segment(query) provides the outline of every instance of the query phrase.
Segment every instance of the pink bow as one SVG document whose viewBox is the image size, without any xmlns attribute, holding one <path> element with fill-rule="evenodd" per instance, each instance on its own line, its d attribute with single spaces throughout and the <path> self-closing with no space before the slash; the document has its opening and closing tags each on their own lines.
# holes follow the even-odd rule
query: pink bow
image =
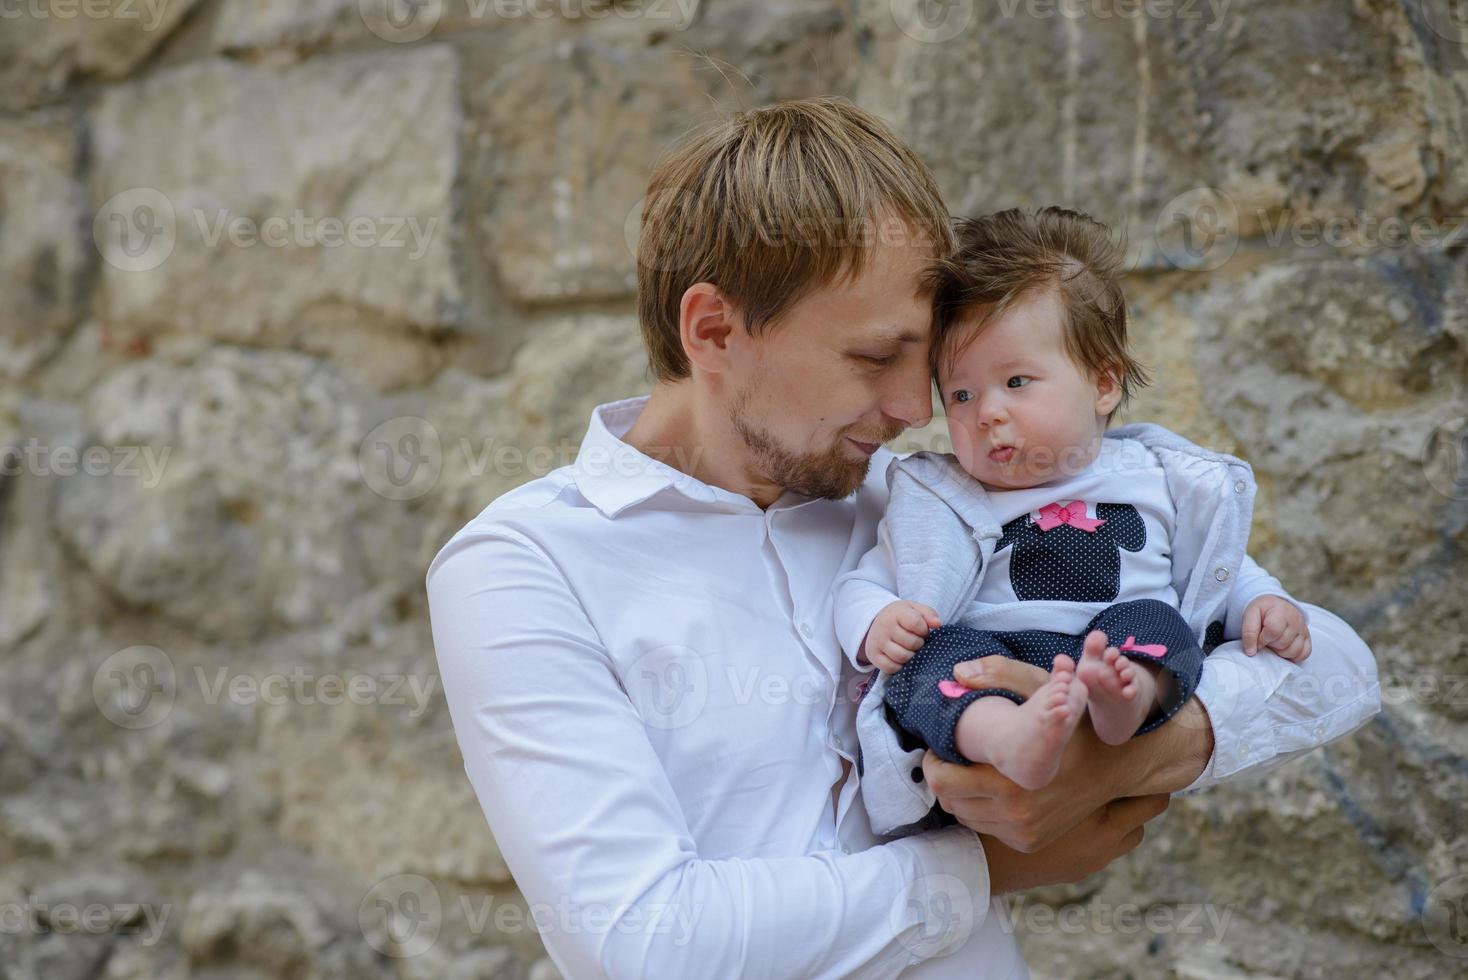
<svg viewBox="0 0 1468 980">
<path fill-rule="evenodd" d="M 1141 653 L 1148 656 L 1159 658 L 1165 657 L 1168 648 L 1161 644 L 1137 644 L 1134 636 L 1129 635 L 1124 643 L 1119 647 L 1120 651 Z"/>
<path fill-rule="evenodd" d="M 1035 522 L 1041 531 L 1048 531 L 1063 524 L 1066 524 L 1092 534 L 1107 521 L 1103 519 L 1089 518 L 1085 516 L 1084 501 L 1074 500 L 1069 505 L 1063 506 L 1057 502 L 1048 504 L 1041 508 L 1039 517 Z"/>
<path fill-rule="evenodd" d="M 947 697 L 952 698 L 962 697 L 970 689 L 954 680 L 945 679 L 939 681 L 937 685 L 940 692 Z"/>
</svg>

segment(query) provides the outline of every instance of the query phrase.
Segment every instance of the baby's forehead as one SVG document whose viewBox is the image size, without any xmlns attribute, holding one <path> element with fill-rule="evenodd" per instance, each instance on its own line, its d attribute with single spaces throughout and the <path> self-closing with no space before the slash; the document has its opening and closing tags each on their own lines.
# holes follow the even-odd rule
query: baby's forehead
<svg viewBox="0 0 1468 980">
<path fill-rule="evenodd" d="M 1033 323 L 1028 329 L 1011 329 L 1002 324 L 975 325 L 956 335 L 945 357 L 948 370 L 997 370 L 1050 359 L 1065 353 L 1063 333 L 1058 329 L 1050 330 Z"/>
</svg>

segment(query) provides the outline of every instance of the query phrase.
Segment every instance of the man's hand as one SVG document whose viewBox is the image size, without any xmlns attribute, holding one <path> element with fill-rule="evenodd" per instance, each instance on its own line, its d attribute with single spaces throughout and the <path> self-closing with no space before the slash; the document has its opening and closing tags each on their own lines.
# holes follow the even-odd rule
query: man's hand
<svg viewBox="0 0 1468 980">
<path fill-rule="evenodd" d="M 1058 883 L 1075 883 L 1105 868 L 1114 860 L 1136 848 L 1144 838 L 1144 823 L 1163 812 L 1171 799 L 1166 793 L 1115 800 L 1092 812 L 1069 834 L 1053 843 L 1027 854 L 1011 848 L 993 836 L 981 835 L 989 870 L 991 894 L 1000 894 Z"/>
<path fill-rule="evenodd" d="M 1241 639 L 1245 653 L 1252 656 L 1262 647 L 1296 663 L 1303 662 L 1311 653 L 1311 641 L 1303 614 L 1295 604 L 1277 595 L 1266 595 L 1256 599 L 1246 607 L 1241 628 Z"/>
<path fill-rule="evenodd" d="M 921 648 L 929 631 L 941 625 L 938 615 L 931 607 L 916 602 L 900 600 L 888 604 L 876 616 L 868 632 L 862 651 L 866 661 L 885 673 L 894 673 Z"/>
<path fill-rule="evenodd" d="M 1103 744 L 1088 724 L 1078 725 L 1065 749 L 1058 774 L 1050 784 L 1036 791 L 1025 790 L 988 764 L 961 765 L 946 763 L 929 750 L 923 758 L 923 775 L 942 808 L 968 828 L 997 838 L 1013 850 L 1031 854 L 1047 848 L 1115 799 L 1168 793 L 1187 786 L 1202 772 L 1212 751 L 1212 728 L 1205 709 L 1194 698 L 1166 726 L 1116 747 Z M 955 678 L 971 688 L 1002 687 L 1028 697 L 1050 678 L 1046 670 L 1001 656 L 992 656 L 956 665 Z"/>
</svg>

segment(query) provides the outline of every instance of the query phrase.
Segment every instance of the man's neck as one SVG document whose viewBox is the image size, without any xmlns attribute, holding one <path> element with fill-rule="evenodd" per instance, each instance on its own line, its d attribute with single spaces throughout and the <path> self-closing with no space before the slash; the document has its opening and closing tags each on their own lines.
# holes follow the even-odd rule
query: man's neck
<svg viewBox="0 0 1468 980">
<path fill-rule="evenodd" d="M 747 449 L 721 406 L 699 392 L 690 381 L 657 383 L 639 417 L 621 439 L 647 455 L 692 476 L 702 482 L 747 497 L 763 509 L 783 495 L 784 489 L 762 477 L 751 465 Z"/>
</svg>

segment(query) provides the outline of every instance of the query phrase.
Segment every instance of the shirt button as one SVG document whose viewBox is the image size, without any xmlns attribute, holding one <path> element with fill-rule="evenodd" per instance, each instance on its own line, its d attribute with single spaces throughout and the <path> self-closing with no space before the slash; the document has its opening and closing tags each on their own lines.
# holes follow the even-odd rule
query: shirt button
<svg viewBox="0 0 1468 980">
<path fill-rule="evenodd" d="M 809 639 L 813 636 L 813 631 L 811 627 L 808 623 L 801 623 L 799 628 L 802 635 Z"/>
<path fill-rule="evenodd" d="M 1215 579 L 1221 582 L 1226 580 L 1229 576 L 1229 570 L 1225 567 L 1216 568 L 1215 573 Z"/>
<path fill-rule="evenodd" d="M 1234 485 L 1234 489 L 1236 493 L 1243 493 L 1247 488 L 1246 482 L 1242 480 L 1238 480 Z"/>
<path fill-rule="evenodd" d="M 1325 730 L 1325 726 L 1322 724 L 1317 724 L 1314 728 L 1314 735 L 1318 738 L 1323 737 Z"/>
<path fill-rule="evenodd" d="M 911 778 L 914 783 L 922 783 L 924 778 L 922 768 L 920 767 L 914 767 L 911 771 Z"/>
</svg>

